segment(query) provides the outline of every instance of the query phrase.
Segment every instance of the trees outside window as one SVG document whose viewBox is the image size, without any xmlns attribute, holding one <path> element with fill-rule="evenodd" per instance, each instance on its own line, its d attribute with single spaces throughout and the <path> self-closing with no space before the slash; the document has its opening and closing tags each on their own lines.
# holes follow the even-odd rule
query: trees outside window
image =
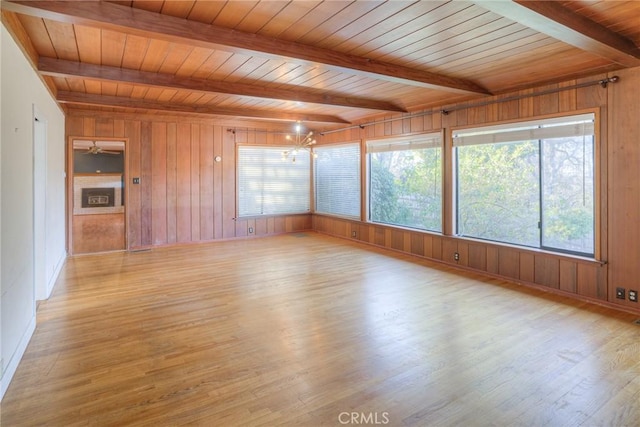
<svg viewBox="0 0 640 427">
<path fill-rule="evenodd" d="M 442 162 L 440 133 L 407 139 L 392 139 L 380 141 L 371 141 L 367 144 L 369 171 L 369 221 L 440 232 L 442 228 Z"/>
<path fill-rule="evenodd" d="M 469 130 L 454 135 L 457 187 L 457 235 L 590 256 L 594 254 L 595 217 L 594 142 L 593 113 L 533 123 L 524 123 Z"/>
<path fill-rule="evenodd" d="M 541 147 L 542 169 L 542 247 L 559 249 L 564 251 L 589 254 L 593 253 L 595 221 L 594 182 L 594 151 L 593 136 L 543 140 Z"/>
<path fill-rule="evenodd" d="M 528 246 L 537 246 L 539 241 L 538 225 L 540 200 L 539 195 L 539 174 L 537 150 L 537 143 L 531 142 L 475 145 L 461 148 L 457 150 L 458 204 L 458 235 L 468 236 Z"/>
</svg>

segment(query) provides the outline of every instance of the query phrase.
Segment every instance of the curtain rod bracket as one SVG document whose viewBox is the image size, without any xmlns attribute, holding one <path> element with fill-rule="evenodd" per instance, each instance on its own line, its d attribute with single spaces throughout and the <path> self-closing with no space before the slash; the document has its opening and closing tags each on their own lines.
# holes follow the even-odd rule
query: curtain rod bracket
<svg viewBox="0 0 640 427">
<path fill-rule="evenodd" d="M 618 81 L 619 79 L 619 77 L 617 76 L 614 76 L 598 81 L 602 88 L 606 88 L 609 82 L 610 83 L 614 83 Z"/>
</svg>

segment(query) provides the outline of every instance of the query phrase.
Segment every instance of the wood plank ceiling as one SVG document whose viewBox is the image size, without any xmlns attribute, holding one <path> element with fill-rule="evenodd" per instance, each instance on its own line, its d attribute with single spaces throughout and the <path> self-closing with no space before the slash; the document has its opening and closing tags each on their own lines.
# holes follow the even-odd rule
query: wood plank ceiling
<svg viewBox="0 0 640 427">
<path fill-rule="evenodd" d="M 110 112 L 168 111 L 174 113 L 280 121 L 306 121 L 322 127 L 340 126 L 386 112 L 406 112 L 468 100 L 477 100 L 486 96 L 640 65 L 640 1 L 631 1 L 337 1 L 232 1 L 120 1 L 104 2 L 3 1 L 1 18 L 59 102 L 69 109 L 93 109 Z"/>
</svg>

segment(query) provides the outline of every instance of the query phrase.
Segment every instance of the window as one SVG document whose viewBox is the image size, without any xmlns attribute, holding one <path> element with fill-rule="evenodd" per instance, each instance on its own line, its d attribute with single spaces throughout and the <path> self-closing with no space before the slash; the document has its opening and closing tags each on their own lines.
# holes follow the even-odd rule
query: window
<svg viewBox="0 0 640 427">
<path fill-rule="evenodd" d="M 593 256 L 595 243 L 594 162 L 594 113 L 575 116 L 465 130 L 453 134 L 456 157 L 457 197 L 457 235 L 472 237 L 589 256 Z"/>
<path fill-rule="evenodd" d="M 284 147 L 244 146 L 238 146 L 238 217 L 248 216 L 282 214 L 305 213 L 310 212 L 310 157 L 309 152 L 303 151 L 297 154 L 295 162 L 281 160 Z"/>
<path fill-rule="evenodd" d="M 367 142 L 367 147 L 369 170 L 369 221 L 440 232 L 442 228 L 442 170 L 441 137 L 438 133 L 413 137 L 411 139 L 403 138 Z"/>
<path fill-rule="evenodd" d="M 347 145 L 317 147 L 313 150 L 317 156 L 314 163 L 315 181 L 315 212 L 323 213 L 349 217 L 360 218 L 360 151 L 359 144 L 345 144 Z"/>
</svg>

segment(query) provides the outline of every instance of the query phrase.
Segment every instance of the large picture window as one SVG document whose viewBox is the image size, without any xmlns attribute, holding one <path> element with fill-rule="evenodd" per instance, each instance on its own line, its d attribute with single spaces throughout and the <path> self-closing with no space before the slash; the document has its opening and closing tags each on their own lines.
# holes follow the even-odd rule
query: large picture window
<svg viewBox="0 0 640 427">
<path fill-rule="evenodd" d="M 442 162 L 440 133 L 410 137 L 367 142 L 369 173 L 369 221 L 440 232 L 442 228 Z"/>
<path fill-rule="evenodd" d="M 238 146 L 238 217 L 250 216 L 283 214 L 306 213 L 310 212 L 310 156 L 308 151 L 302 151 L 296 154 L 296 162 L 284 161 L 282 154 L 286 148 L 280 147 L 252 146 Z"/>
<path fill-rule="evenodd" d="M 456 157 L 457 199 L 457 235 L 466 236 L 593 257 L 595 242 L 595 209 L 594 114 L 582 115 L 472 129 L 456 132 L 453 139 Z"/>
<path fill-rule="evenodd" d="M 315 201 L 315 212 L 356 218 L 360 218 L 360 148 L 358 143 L 333 146 L 325 146 L 317 147 L 313 150 L 317 156 L 314 163 Z"/>
</svg>

